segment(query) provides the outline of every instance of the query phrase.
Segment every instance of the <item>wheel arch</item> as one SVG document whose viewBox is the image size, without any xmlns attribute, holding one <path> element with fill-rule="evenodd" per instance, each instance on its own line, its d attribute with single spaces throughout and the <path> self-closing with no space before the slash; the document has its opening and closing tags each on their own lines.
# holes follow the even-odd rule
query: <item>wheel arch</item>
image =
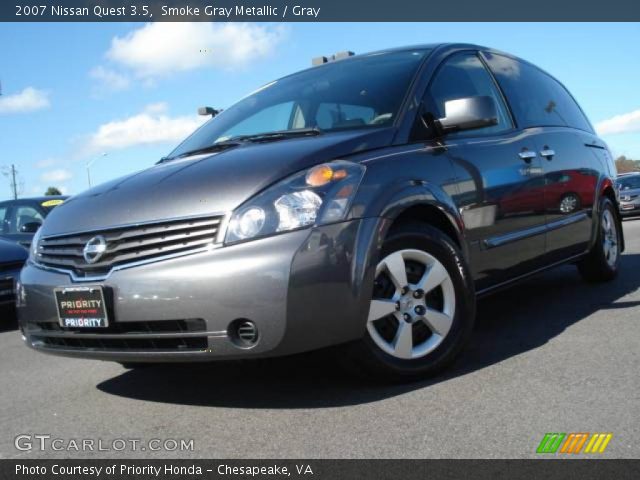
<svg viewBox="0 0 640 480">
<path fill-rule="evenodd" d="M 412 182 L 405 188 L 398 190 L 388 198 L 380 214 L 385 220 L 380 238 L 384 239 L 394 227 L 402 223 L 413 221 L 423 222 L 437 228 L 451 238 L 460 249 L 464 258 L 468 260 L 468 248 L 464 233 L 464 224 L 461 215 L 450 196 L 440 189 L 426 182 Z"/>
<path fill-rule="evenodd" d="M 595 244 L 597 237 L 597 228 L 599 227 L 600 211 L 600 200 L 605 197 L 609 199 L 614 204 L 614 212 L 619 223 L 620 227 L 620 244 L 621 252 L 625 251 L 625 245 L 624 232 L 622 226 L 622 217 L 620 213 L 618 201 L 613 182 L 610 178 L 605 177 L 600 180 L 598 190 L 598 196 L 596 204 L 594 206 L 594 212 L 595 218 L 591 246 Z"/>
</svg>

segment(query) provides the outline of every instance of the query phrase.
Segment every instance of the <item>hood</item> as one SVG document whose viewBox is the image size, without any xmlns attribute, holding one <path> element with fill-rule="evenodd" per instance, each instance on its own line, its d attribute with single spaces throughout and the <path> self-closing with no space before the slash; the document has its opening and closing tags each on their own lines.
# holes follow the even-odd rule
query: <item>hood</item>
<svg viewBox="0 0 640 480">
<path fill-rule="evenodd" d="M 245 143 L 218 153 L 194 156 L 167 162 L 93 188 L 71 198 L 50 213 L 43 224 L 43 235 L 52 235 L 167 219 L 229 212 L 268 186 L 294 173 L 317 164 L 345 157 L 354 153 L 386 146 L 391 142 L 394 132 L 390 127 L 383 129 L 335 132 L 312 137 L 293 138 L 265 143 Z"/>
<path fill-rule="evenodd" d="M 26 260 L 28 256 L 28 252 L 25 248 L 20 245 L 16 243 L 0 239 L 0 264 L 15 263 L 27 261 Z"/>
</svg>

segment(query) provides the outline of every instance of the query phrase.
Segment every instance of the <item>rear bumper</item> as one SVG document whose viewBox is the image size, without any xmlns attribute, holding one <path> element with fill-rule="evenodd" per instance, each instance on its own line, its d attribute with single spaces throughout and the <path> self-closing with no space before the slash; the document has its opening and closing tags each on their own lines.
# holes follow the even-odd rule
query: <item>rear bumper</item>
<svg viewBox="0 0 640 480">
<path fill-rule="evenodd" d="M 112 272 L 107 279 L 99 283 L 105 290 L 111 326 L 103 331 L 59 328 L 53 290 L 57 287 L 76 285 L 67 274 L 51 271 L 29 264 L 22 270 L 18 292 L 18 315 L 26 344 L 37 350 L 53 354 L 120 361 L 187 361 L 284 355 L 348 341 L 363 335 L 373 273 L 369 256 L 371 240 L 378 219 L 364 219 L 289 233 L 174 259 Z M 238 346 L 228 326 L 236 319 L 249 319 L 258 327 L 258 342 L 249 348 Z"/>
</svg>

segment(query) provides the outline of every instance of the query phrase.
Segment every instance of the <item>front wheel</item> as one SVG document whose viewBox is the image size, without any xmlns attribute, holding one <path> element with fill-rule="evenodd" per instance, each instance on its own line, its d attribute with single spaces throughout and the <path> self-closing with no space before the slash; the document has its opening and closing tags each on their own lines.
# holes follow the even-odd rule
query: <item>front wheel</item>
<svg viewBox="0 0 640 480">
<path fill-rule="evenodd" d="M 393 229 L 383 246 L 381 257 L 376 269 L 374 287 L 367 322 L 365 337 L 351 347 L 352 357 L 365 372 L 374 376 L 399 381 L 417 379 L 436 374 L 451 363 L 463 347 L 472 330 L 475 313 L 475 298 L 473 285 L 466 263 L 454 242 L 447 235 L 432 227 L 421 224 L 407 224 Z"/>
<path fill-rule="evenodd" d="M 578 268 L 581 275 L 584 279 L 590 282 L 600 282 L 609 281 L 617 277 L 620 253 L 621 226 L 617 219 L 614 205 L 609 198 L 603 197 L 601 201 L 599 222 L 597 236 L 595 244 L 590 252 L 578 264 Z"/>
</svg>

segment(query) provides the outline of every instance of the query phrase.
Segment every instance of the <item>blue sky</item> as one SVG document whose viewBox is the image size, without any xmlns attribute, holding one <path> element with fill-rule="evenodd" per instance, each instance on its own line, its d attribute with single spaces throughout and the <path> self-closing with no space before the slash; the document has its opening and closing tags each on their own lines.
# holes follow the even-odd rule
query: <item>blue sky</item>
<svg viewBox="0 0 640 480">
<path fill-rule="evenodd" d="M 640 67 L 637 47 L 640 43 L 640 24 L 526 24 L 518 23 L 478 24 L 468 23 L 416 24 L 368 23 L 352 24 L 191 24 L 71 23 L 0 24 L 0 77 L 3 95 L 0 99 L 0 168 L 16 163 L 23 197 L 42 193 L 52 184 L 72 194 L 87 188 L 86 163 L 93 160 L 91 175 L 94 184 L 150 166 L 174 146 L 202 121 L 195 114 L 198 106 L 226 107 L 263 83 L 308 66 L 312 57 L 348 49 L 359 53 L 395 46 L 444 41 L 474 42 L 507 51 L 541 66 L 563 81 L 579 101 L 594 124 L 598 126 L 614 152 L 640 159 Z M 9 181 L 0 175 L 0 200 L 10 196 Z"/>
</svg>

